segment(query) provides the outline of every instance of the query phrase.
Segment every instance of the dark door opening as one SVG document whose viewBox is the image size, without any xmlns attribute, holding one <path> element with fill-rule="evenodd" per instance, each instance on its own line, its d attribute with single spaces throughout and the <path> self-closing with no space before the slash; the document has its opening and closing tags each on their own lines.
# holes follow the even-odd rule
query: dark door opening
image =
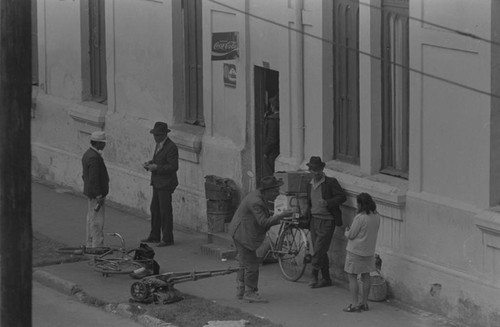
<svg viewBox="0 0 500 327">
<path fill-rule="evenodd" d="M 255 107 L 255 148 L 256 186 L 259 187 L 260 181 L 263 177 L 274 174 L 274 161 L 279 154 L 279 72 L 266 68 L 255 66 L 254 71 Z"/>
</svg>

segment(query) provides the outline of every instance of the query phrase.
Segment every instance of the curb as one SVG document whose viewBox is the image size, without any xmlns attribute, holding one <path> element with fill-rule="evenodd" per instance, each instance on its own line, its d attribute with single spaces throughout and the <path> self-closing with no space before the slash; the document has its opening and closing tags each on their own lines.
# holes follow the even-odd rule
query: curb
<svg viewBox="0 0 500 327">
<path fill-rule="evenodd" d="M 36 281 L 43 285 L 56 290 L 67 295 L 73 296 L 82 303 L 96 307 L 102 308 L 104 311 L 115 314 L 136 321 L 146 327 L 177 327 L 177 326 L 154 317 L 147 314 L 140 314 L 141 309 L 133 306 L 127 303 L 119 303 L 117 304 L 107 303 L 97 298 L 88 295 L 84 291 L 78 284 L 68 281 L 43 270 L 34 270 L 32 275 L 34 281 Z"/>
</svg>

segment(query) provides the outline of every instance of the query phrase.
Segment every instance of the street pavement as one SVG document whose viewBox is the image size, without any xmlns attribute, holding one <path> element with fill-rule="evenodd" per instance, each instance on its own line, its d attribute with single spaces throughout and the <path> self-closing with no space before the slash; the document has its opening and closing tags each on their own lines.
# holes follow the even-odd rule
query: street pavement
<svg viewBox="0 0 500 327">
<path fill-rule="evenodd" d="M 269 300 L 268 304 L 239 303 L 235 297 L 235 274 L 227 275 L 176 284 L 176 288 L 182 292 L 211 300 L 219 304 L 234 307 L 257 316 L 266 318 L 285 327 L 301 327 L 310 326 L 321 327 L 342 326 L 373 327 L 453 327 L 458 325 L 436 315 L 399 305 L 394 301 L 380 302 L 370 302 L 370 311 L 361 313 L 346 313 L 341 310 L 350 302 L 350 296 L 345 284 L 336 283 L 331 287 L 316 289 L 310 289 L 305 278 L 295 283 L 283 280 L 277 263 L 261 266 L 259 285 L 261 295 Z M 84 243 L 85 235 L 85 219 L 87 204 L 86 199 L 66 189 L 46 185 L 35 181 L 32 185 L 32 221 L 34 230 L 50 238 L 71 246 L 78 246 Z M 97 273 L 86 261 L 35 268 L 33 277 L 35 281 L 67 293 L 72 289 L 80 290 L 91 297 L 107 303 L 118 304 L 127 304 L 130 298 L 130 285 L 136 281 L 125 275 L 113 275 L 105 277 Z M 202 253 L 200 247 L 207 242 L 207 235 L 179 228 L 174 231 L 175 245 L 161 248 L 154 247 L 156 254 L 155 258 L 161 266 L 160 272 L 186 272 L 237 267 L 237 261 L 221 261 Z M 149 235 L 150 223 L 146 217 L 128 210 L 107 204 L 106 209 L 105 233 L 117 232 L 123 236 L 127 247 L 134 248 L 140 244 L 140 239 Z M 118 245 L 117 238 L 107 237 L 105 241 L 106 245 Z M 40 309 L 35 301 L 34 313 Z M 117 320 L 115 326 L 122 326 Z M 149 326 L 147 322 L 142 321 L 143 325 Z M 87 326 L 97 326 L 89 322 Z"/>
<path fill-rule="evenodd" d="M 87 305 L 82 303 L 73 297 L 42 285 L 37 282 L 33 282 L 33 313 L 32 320 L 33 322 L 32 327 L 85 327 L 89 326 L 98 327 L 118 326 L 123 327 L 140 327 L 142 325 L 129 319 L 106 312 L 98 308 Z"/>
</svg>

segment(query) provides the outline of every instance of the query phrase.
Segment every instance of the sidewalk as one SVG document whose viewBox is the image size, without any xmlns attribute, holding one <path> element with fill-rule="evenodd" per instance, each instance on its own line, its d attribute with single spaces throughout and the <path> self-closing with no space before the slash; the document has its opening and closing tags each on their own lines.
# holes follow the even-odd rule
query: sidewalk
<svg viewBox="0 0 500 327">
<path fill-rule="evenodd" d="M 235 275 L 228 275 L 177 284 L 176 287 L 179 291 L 208 299 L 223 305 L 239 308 L 244 311 L 270 320 L 287 327 L 303 327 L 307 326 L 324 327 L 328 326 L 387 327 L 450 327 L 455 325 L 432 314 L 415 310 L 411 312 L 389 303 L 370 302 L 370 311 L 361 313 L 346 313 L 341 310 L 349 303 L 349 291 L 342 285 L 313 290 L 308 287 L 305 279 L 295 283 L 287 281 L 282 278 L 277 264 L 261 266 L 260 279 L 260 294 L 269 300 L 270 304 L 257 304 L 239 303 L 235 298 Z M 70 246 L 77 246 L 82 244 L 85 237 L 85 216 L 87 203 L 85 199 L 63 189 L 56 189 L 34 182 L 32 186 L 32 216 L 33 230 Z M 107 278 L 97 273 L 85 261 L 44 267 L 35 269 L 34 279 L 66 293 L 72 288 L 84 291 L 87 295 L 107 303 L 128 303 L 130 296 L 129 289 L 134 280 L 126 275 L 114 275 Z M 206 235 L 185 230 L 174 231 L 175 242 L 174 246 L 160 248 L 154 247 L 156 254 L 155 258 L 160 264 L 161 272 L 221 269 L 237 266 L 236 261 L 222 262 L 201 253 L 200 246 L 206 243 Z M 122 235 L 128 248 L 137 247 L 141 239 L 148 235 L 150 223 L 145 218 L 107 206 L 106 213 L 105 232 L 116 232 Z M 109 238 L 106 243 L 116 244 L 117 239 Z"/>
</svg>

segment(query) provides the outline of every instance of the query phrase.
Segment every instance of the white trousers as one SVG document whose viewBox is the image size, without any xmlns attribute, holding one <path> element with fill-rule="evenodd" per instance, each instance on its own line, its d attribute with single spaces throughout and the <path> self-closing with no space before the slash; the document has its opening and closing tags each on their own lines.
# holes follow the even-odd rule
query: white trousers
<svg viewBox="0 0 500 327">
<path fill-rule="evenodd" d="M 105 211 L 105 205 L 103 204 L 97 213 L 94 209 L 97 205 L 98 201 L 95 199 L 88 199 L 88 208 L 86 226 L 86 247 L 98 247 L 103 246 L 104 239 L 104 235 L 103 231 L 104 227 Z"/>
</svg>

